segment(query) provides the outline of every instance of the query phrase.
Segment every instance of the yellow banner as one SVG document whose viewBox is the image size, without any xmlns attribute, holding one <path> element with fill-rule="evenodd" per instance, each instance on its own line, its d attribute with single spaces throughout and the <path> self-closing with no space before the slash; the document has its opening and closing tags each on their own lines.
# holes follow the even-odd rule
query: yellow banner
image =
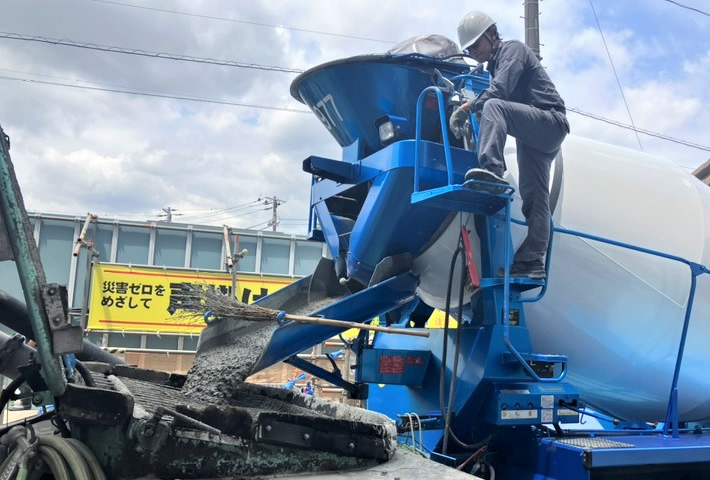
<svg viewBox="0 0 710 480">
<path fill-rule="evenodd" d="M 180 333 L 200 333 L 205 326 L 204 318 L 182 309 L 181 305 L 185 284 L 205 285 L 216 288 L 227 294 L 231 291 L 231 275 L 227 273 L 212 273 L 144 267 L 132 267 L 102 264 L 95 264 L 93 268 L 92 286 L 88 330 L 99 330 Z M 249 303 L 289 285 L 295 280 L 286 278 L 245 274 L 239 273 L 237 284 L 237 295 L 240 300 Z"/>
</svg>

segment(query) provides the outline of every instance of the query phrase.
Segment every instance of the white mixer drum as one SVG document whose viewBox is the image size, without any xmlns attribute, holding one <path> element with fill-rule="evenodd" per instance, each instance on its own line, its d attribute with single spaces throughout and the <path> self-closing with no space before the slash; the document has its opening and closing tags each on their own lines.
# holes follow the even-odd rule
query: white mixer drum
<svg viewBox="0 0 710 480">
<path fill-rule="evenodd" d="M 526 316 L 535 351 L 539 353 L 566 354 L 569 358 L 567 381 L 577 387 L 584 401 L 619 418 L 632 421 L 664 421 L 691 283 L 691 274 L 688 265 L 652 255 L 555 232 L 547 294 L 540 302 L 526 304 Z M 551 205 L 557 226 L 674 255 L 704 265 L 710 265 L 710 189 L 678 166 L 666 160 L 639 152 L 570 135 L 563 143 L 561 159 L 556 159 L 551 180 Z M 710 355 L 706 344 L 710 334 L 710 275 L 700 275 L 698 280 L 678 388 L 680 419 L 689 421 L 710 418 Z M 415 261 L 415 268 L 421 269 L 422 279 L 418 292 L 424 301 L 437 308 L 443 308 L 449 264 L 459 230 L 459 221 L 454 221 L 445 234 Z M 517 186 L 517 167 L 514 140 L 510 138 L 506 149 L 507 179 Z M 513 242 L 517 247 L 525 235 L 525 227 L 513 226 Z M 513 207 L 513 218 L 522 219 L 517 191 Z"/>
</svg>

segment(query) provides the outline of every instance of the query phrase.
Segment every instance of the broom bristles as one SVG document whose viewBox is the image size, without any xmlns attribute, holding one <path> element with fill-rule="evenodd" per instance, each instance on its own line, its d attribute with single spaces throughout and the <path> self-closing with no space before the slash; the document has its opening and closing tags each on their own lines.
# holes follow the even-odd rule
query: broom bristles
<svg viewBox="0 0 710 480">
<path fill-rule="evenodd" d="M 210 319 L 226 319 L 252 321 L 276 321 L 279 311 L 253 305 L 249 305 L 211 285 L 205 285 L 185 284 L 180 295 L 180 305 L 186 315 L 193 316 L 197 314 L 204 315 L 209 312 Z"/>
</svg>

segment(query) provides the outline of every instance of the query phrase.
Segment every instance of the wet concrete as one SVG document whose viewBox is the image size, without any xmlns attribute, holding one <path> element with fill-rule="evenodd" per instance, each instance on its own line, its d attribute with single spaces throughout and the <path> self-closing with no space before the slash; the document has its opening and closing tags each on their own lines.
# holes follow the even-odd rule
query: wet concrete
<svg viewBox="0 0 710 480">
<path fill-rule="evenodd" d="M 269 341 L 273 332 L 277 328 L 277 324 L 271 322 L 263 324 L 252 323 L 239 330 L 239 334 L 230 335 L 229 342 L 203 350 L 199 351 L 189 372 L 183 388 L 184 393 L 191 396 L 204 401 L 223 403 L 226 398 L 230 398 L 239 386 L 251 373 L 253 367 Z M 223 319 L 218 322 L 231 322 L 231 319 Z"/>
<path fill-rule="evenodd" d="M 252 322 L 242 319 L 224 318 L 215 321 L 206 328 L 201 338 L 201 344 L 192 367 L 188 373 L 183 389 L 184 393 L 200 400 L 221 403 L 233 399 L 238 388 L 252 372 L 254 366 L 270 341 L 272 334 L 278 327 L 277 322 Z M 290 298 L 283 306 L 283 310 L 294 315 L 307 315 L 320 311 L 341 297 L 328 297 L 309 300 L 307 293 Z"/>
</svg>

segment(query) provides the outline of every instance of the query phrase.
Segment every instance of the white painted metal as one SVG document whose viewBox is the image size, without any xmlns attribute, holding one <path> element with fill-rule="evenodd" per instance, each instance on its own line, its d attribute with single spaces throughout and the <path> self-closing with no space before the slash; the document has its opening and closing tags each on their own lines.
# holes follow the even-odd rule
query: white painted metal
<svg viewBox="0 0 710 480">
<path fill-rule="evenodd" d="M 585 400 L 598 408 L 628 420 L 664 420 L 690 286 L 690 269 L 685 265 L 649 255 L 567 235 L 555 234 L 548 291 L 541 301 L 526 305 L 527 322 L 536 352 L 569 355 L 568 381 L 576 386 Z M 560 195 L 553 216 L 558 226 L 675 255 L 705 265 L 710 265 L 710 188 L 670 161 L 642 153 L 570 135 L 563 145 L 563 169 Z M 710 274 L 699 277 L 679 385 L 679 409 L 681 420 L 710 419 L 710 346 Z M 445 234 L 414 262 L 422 280 L 418 292 L 425 302 L 443 309 L 449 264 L 458 237 L 459 221 L 454 220 Z M 509 180 L 517 186 L 517 170 L 514 143 L 511 138 L 506 152 Z M 520 244 L 526 227 L 517 226 L 513 230 L 514 245 Z M 515 196 L 514 217 L 520 218 L 520 198 Z"/>
</svg>

